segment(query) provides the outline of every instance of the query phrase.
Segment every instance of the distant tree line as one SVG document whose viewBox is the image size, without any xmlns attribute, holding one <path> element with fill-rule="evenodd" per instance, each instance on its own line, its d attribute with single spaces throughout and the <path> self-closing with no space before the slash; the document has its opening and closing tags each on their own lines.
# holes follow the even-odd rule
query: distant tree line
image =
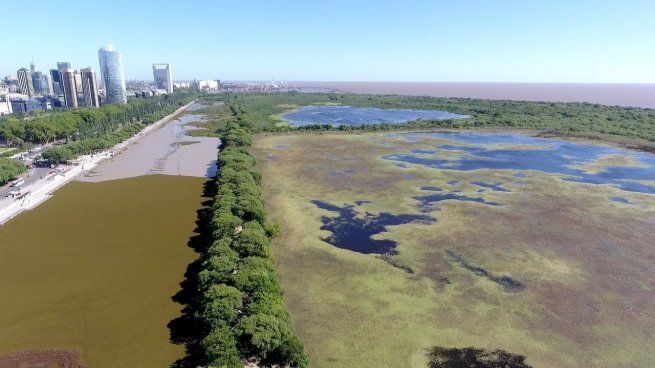
<svg viewBox="0 0 655 368">
<path fill-rule="evenodd" d="M 3 185 L 17 176 L 22 173 L 26 171 L 25 165 L 18 161 L 13 160 L 8 158 L 0 157 L 0 185 Z"/>
<path fill-rule="evenodd" d="M 126 104 L 113 104 L 105 105 L 99 108 L 87 108 L 56 111 L 44 116 L 22 119 L 11 116 L 0 119 L 0 141 L 6 142 L 11 145 L 18 146 L 26 142 L 40 144 L 63 140 L 71 141 L 99 137 L 114 132 L 122 126 L 142 121 L 145 125 L 157 120 L 166 111 L 173 111 L 195 98 L 196 94 L 185 94 L 175 93 L 146 99 L 132 99 Z"/>
<path fill-rule="evenodd" d="M 271 249 L 271 237 L 277 233 L 277 228 L 267 221 L 265 208 L 260 191 L 260 174 L 254 169 L 255 159 L 249 153 L 253 127 L 239 105 L 230 105 L 231 118 L 226 122 L 221 134 L 222 148 L 218 157 L 217 190 L 212 207 L 212 221 L 213 243 L 202 257 L 202 268 L 199 274 L 199 292 L 201 296 L 201 307 L 200 318 L 206 330 L 201 345 L 208 367 L 242 368 L 244 359 L 255 357 L 264 365 L 277 365 L 283 367 L 308 367 L 309 361 L 301 342 L 294 334 L 289 315 L 284 305 L 281 288 L 276 276 Z"/>
<path fill-rule="evenodd" d="M 492 128 L 527 129 L 546 131 L 560 135 L 570 135 L 594 138 L 620 137 L 655 142 L 655 110 L 631 107 L 609 106 L 587 103 L 570 103 L 494 100 L 459 98 L 440 98 L 421 96 L 375 95 L 314 93 L 240 93 L 212 95 L 214 100 L 223 99 L 235 100 L 248 111 L 249 118 L 253 121 L 256 130 L 274 132 L 303 131 L 381 131 L 390 130 Z M 439 110 L 471 116 L 467 119 L 455 120 L 422 120 L 400 124 L 389 124 L 335 127 L 320 124 L 295 128 L 276 126 L 280 121 L 279 114 L 286 112 L 291 107 L 327 103 L 364 107 Z"/>
</svg>

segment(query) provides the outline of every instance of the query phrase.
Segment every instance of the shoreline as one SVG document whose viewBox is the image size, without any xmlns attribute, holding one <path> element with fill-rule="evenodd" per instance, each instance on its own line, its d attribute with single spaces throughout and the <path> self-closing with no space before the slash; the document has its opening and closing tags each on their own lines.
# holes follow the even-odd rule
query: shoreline
<svg viewBox="0 0 655 368">
<path fill-rule="evenodd" d="M 119 143 L 112 147 L 94 154 L 80 156 L 74 160 L 74 165 L 65 165 L 67 168 L 64 172 L 46 176 L 28 187 L 24 187 L 26 194 L 21 199 L 10 199 L 14 202 L 5 205 L 6 199 L 0 199 L 0 226 L 1 226 L 24 211 L 34 209 L 52 196 L 54 192 L 83 173 L 93 169 L 105 160 L 124 150 L 129 146 L 139 141 L 153 131 L 159 128 L 173 119 L 197 101 L 194 100 L 183 106 L 156 122 L 152 123 L 136 134 L 124 141 Z"/>
<path fill-rule="evenodd" d="M 253 137 L 266 136 L 305 135 L 328 135 L 332 134 L 339 135 L 388 134 L 427 133 L 449 132 L 512 133 L 526 134 L 535 137 L 566 140 L 581 143 L 606 146 L 636 151 L 646 153 L 655 154 L 655 144 L 651 142 L 642 140 L 618 136 L 599 135 L 597 136 L 586 133 L 565 133 L 553 131 L 530 128 L 525 128 L 513 127 L 509 128 L 497 127 L 488 127 L 447 128 L 438 127 L 432 128 L 418 127 L 414 129 L 404 127 L 404 129 L 379 131 L 371 130 L 373 131 L 357 130 L 346 131 L 336 129 L 332 130 L 300 131 L 266 132 L 257 133 Z"/>
</svg>

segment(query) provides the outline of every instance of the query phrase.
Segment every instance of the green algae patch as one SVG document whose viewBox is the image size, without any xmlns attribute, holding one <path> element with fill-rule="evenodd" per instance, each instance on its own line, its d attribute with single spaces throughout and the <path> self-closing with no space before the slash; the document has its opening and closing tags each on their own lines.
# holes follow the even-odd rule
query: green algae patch
<svg viewBox="0 0 655 368">
<path fill-rule="evenodd" d="M 54 196 L 36 209 L 23 213 L 0 228 L 0 350 L 0 355 L 29 350 L 77 350 L 88 367 L 166 367 L 185 355 L 183 347 L 171 344 L 168 323 L 180 315 L 180 306 L 171 299 L 179 290 L 187 265 L 197 257 L 187 244 L 194 234 L 196 211 L 201 207 L 204 178 L 151 175 L 134 178 L 93 183 L 73 182 L 56 192 Z"/>
</svg>

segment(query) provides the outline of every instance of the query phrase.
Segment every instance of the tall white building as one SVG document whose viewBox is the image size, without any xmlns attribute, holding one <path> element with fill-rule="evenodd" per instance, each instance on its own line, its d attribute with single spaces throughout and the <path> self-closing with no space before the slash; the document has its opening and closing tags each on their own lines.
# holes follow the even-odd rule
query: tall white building
<svg viewBox="0 0 655 368">
<path fill-rule="evenodd" d="M 172 71 L 171 64 L 153 64 L 153 74 L 155 86 L 156 89 L 165 89 L 169 93 L 173 93 L 173 84 Z"/>
<path fill-rule="evenodd" d="M 104 87 L 106 99 L 106 103 L 110 104 L 115 103 L 127 103 L 127 97 L 122 59 L 122 55 L 118 52 L 114 50 L 112 44 L 99 49 L 98 53 L 99 57 L 100 71 Z"/>
</svg>

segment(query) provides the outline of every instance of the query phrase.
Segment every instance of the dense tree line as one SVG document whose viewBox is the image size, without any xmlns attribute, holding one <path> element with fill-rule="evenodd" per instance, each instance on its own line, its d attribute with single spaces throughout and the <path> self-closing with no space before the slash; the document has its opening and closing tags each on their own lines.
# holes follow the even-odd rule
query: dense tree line
<svg viewBox="0 0 655 368">
<path fill-rule="evenodd" d="M 206 329 L 201 345 L 209 367 L 243 367 L 243 359 L 254 357 L 261 360 L 261 364 L 294 367 L 307 367 L 309 363 L 303 346 L 292 330 L 289 314 L 285 308 L 280 287 L 271 256 L 271 239 L 277 229 L 268 222 L 260 191 L 260 174 L 254 169 L 255 159 L 248 153 L 251 143 L 252 127 L 239 105 L 230 105 L 231 117 L 221 134 L 222 148 L 218 158 L 219 171 L 216 178 L 217 190 L 212 207 L 212 221 L 213 243 L 203 256 L 202 269 L 199 273 L 199 291 L 202 296 L 200 317 Z"/>
<path fill-rule="evenodd" d="M 159 120 L 167 115 L 171 114 L 180 107 L 189 102 L 193 96 L 188 95 L 183 98 L 176 98 L 168 99 L 166 104 L 160 104 L 157 110 L 148 114 L 141 116 L 141 122 L 130 119 L 123 123 L 118 125 L 113 129 L 98 135 L 91 135 L 91 137 L 72 141 L 62 146 L 50 148 L 43 153 L 43 158 L 54 163 L 62 163 L 77 158 L 78 156 L 91 153 L 109 148 L 129 138 L 141 130 L 147 125 Z"/>
<path fill-rule="evenodd" d="M 8 158 L 0 157 L 0 185 L 3 185 L 17 176 L 22 173 L 26 171 L 25 165 L 18 161 L 12 160 Z"/>
<path fill-rule="evenodd" d="M 0 120 L 0 141 L 5 141 L 12 145 L 20 145 L 26 142 L 38 144 L 61 140 L 81 140 L 91 138 L 96 138 L 115 131 L 124 125 L 142 121 L 147 124 L 158 119 L 163 111 L 173 111 L 192 100 L 197 95 L 174 93 L 172 94 L 142 99 L 132 99 L 126 104 L 113 104 L 105 105 L 99 108 L 86 108 L 56 111 L 44 116 L 22 119 L 10 116 Z"/>
<path fill-rule="evenodd" d="M 128 139 L 143 129 L 145 125 L 138 123 L 133 123 L 122 127 L 115 131 L 96 138 L 90 138 L 71 142 L 62 146 L 50 148 L 42 154 L 43 158 L 53 163 L 64 163 L 74 159 L 81 155 L 87 154 L 109 148 L 123 141 Z"/>
</svg>

